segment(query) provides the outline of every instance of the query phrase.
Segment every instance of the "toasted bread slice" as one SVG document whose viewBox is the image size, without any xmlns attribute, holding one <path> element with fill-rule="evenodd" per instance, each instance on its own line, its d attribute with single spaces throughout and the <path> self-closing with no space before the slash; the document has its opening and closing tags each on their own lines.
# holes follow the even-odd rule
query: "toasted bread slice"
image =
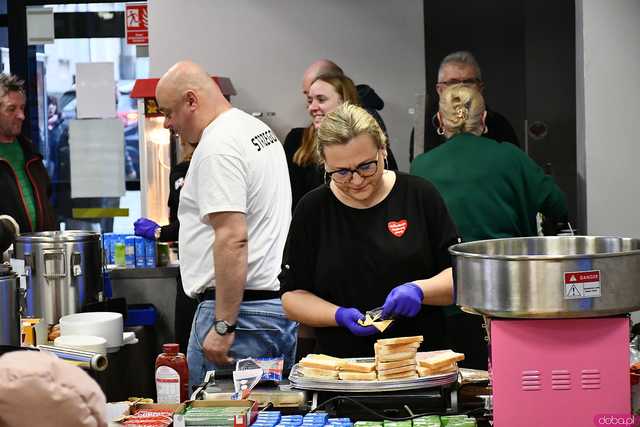
<svg viewBox="0 0 640 427">
<path fill-rule="evenodd" d="M 413 351 L 402 352 L 398 353 L 380 354 L 376 354 L 376 362 L 386 362 L 399 361 L 408 359 L 414 362 L 416 354 L 415 348 Z"/>
<path fill-rule="evenodd" d="M 352 361 L 344 360 L 340 367 L 340 371 L 355 372 L 367 373 L 375 370 L 376 366 L 375 362 L 356 362 Z"/>
<path fill-rule="evenodd" d="M 423 336 L 411 336 L 409 337 L 388 338 L 386 339 L 378 339 L 376 343 L 380 345 L 403 345 L 413 343 L 423 343 Z"/>
<path fill-rule="evenodd" d="M 376 354 L 385 354 L 402 352 L 415 351 L 420 347 L 420 343 L 409 343 L 411 344 L 406 344 L 394 346 L 381 345 L 377 344 L 374 345 L 374 350 Z"/>
<path fill-rule="evenodd" d="M 320 369 L 302 366 L 299 369 L 303 376 L 312 378 L 327 379 L 338 379 L 338 370 L 330 370 Z"/>
<path fill-rule="evenodd" d="M 453 352 L 452 350 L 443 350 L 445 351 L 429 352 L 420 355 L 417 359 L 419 365 L 425 367 L 432 369 L 436 369 L 444 367 L 450 365 L 455 362 L 461 361 L 465 358 L 464 354 L 460 353 Z"/>
<path fill-rule="evenodd" d="M 342 359 L 335 357 L 323 354 L 309 354 L 305 356 L 305 359 L 319 359 L 326 360 L 341 361 Z"/>
<path fill-rule="evenodd" d="M 385 380 L 410 379 L 414 379 L 418 378 L 418 376 L 415 370 L 411 370 L 413 371 L 408 371 L 400 373 L 394 374 L 378 374 L 378 380 Z"/>
<path fill-rule="evenodd" d="M 340 366 L 343 362 L 340 360 L 335 360 L 319 358 L 311 358 L 305 357 L 298 362 L 300 366 L 318 369 L 331 370 L 335 370 L 335 371 L 339 370 Z"/>
<path fill-rule="evenodd" d="M 452 364 L 441 368 L 436 369 L 432 369 L 425 367 L 417 366 L 418 375 L 421 377 L 455 372 L 457 369 L 457 363 Z"/>
<path fill-rule="evenodd" d="M 415 361 L 413 364 L 399 367 L 382 370 L 378 369 L 378 373 L 382 375 L 388 375 L 401 373 L 409 371 L 411 371 L 415 372 L 416 370 L 416 366 Z"/>
<path fill-rule="evenodd" d="M 344 380 L 367 381 L 377 380 L 377 375 L 375 371 L 369 372 L 346 372 L 340 371 L 338 375 L 339 379 Z"/>
<path fill-rule="evenodd" d="M 414 359 L 406 359 L 404 360 L 395 361 L 387 362 L 377 362 L 376 365 L 376 369 L 379 370 L 384 370 L 396 368 L 404 366 L 407 366 L 416 363 Z"/>
</svg>

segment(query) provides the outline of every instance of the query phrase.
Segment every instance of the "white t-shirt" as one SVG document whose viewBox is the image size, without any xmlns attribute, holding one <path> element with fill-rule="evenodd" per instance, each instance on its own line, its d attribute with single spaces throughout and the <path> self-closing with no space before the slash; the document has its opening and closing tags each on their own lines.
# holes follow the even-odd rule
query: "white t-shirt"
<svg viewBox="0 0 640 427">
<path fill-rule="evenodd" d="M 259 120 L 240 110 L 233 108 L 221 114 L 205 128 L 197 148 L 194 152 L 180 197 L 178 216 L 180 222 L 179 241 L 180 268 L 185 292 L 192 297 L 215 285 L 215 276 L 213 256 L 214 230 L 207 220 L 208 214 L 219 212 L 243 212 L 246 216 L 248 236 L 248 271 L 245 289 L 279 291 L 279 282 L 277 277 L 280 272 L 282 255 L 291 218 L 291 191 L 287 165 L 283 146 L 269 127 Z"/>
</svg>

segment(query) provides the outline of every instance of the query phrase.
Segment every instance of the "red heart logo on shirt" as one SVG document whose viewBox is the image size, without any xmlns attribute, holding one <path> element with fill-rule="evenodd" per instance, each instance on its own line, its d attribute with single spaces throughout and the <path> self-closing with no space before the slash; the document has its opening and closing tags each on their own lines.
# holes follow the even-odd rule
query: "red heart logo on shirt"
<svg viewBox="0 0 640 427">
<path fill-rule="evenodd" d="M 396 237 L 402 237 L 407 229 L 408 227 L 408 223 L 406 219 L 401 219 L 403 220 L 395 221 L 389 221 L 388 224 L 388 230 Z"/>
</svg>

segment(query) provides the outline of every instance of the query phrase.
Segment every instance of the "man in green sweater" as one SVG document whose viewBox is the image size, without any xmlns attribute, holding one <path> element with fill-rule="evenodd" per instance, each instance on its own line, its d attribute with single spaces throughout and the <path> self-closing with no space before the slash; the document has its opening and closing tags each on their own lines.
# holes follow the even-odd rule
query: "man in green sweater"
<svg viewBox="0 0 640 427">
<path fill-rule="evenodd" d="M 15 219 L 20 227 L 21 232 L 27 232 L 53 229 L 54 224 L 53 213 L 49 200 L 50 192 L 50 181 L 42 162 L 42 156 L 34 150 L 30 142 L 25 138 L 21 136 L 22 127 L 25 117 L 26 99 L 23 84 L 15 75 L 0 74 L 0 187 L 2 195 L 0 199 L 0 214 L 9 215 Z"/>
</svg>

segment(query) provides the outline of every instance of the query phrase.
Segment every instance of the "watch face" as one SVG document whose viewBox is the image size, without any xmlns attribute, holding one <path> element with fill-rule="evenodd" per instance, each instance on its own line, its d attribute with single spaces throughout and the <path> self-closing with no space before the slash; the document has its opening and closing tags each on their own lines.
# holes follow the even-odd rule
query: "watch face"
<svg viewBox="0 0 640 427">
<path fill-rule="evenodd" d="M 223 321 L 217 321 L 214 326 L 215 329 L 218 334 L 222 335 L 226 334 L 226 333 L 228 329 L 227 324 Z"/>
</svg>

